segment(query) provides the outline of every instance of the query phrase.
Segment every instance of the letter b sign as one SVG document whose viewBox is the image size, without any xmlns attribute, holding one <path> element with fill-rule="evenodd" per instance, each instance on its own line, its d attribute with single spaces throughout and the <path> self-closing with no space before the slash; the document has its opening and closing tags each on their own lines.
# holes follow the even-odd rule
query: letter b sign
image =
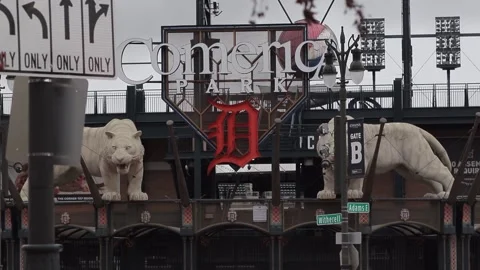
<svg viewBox="0 0 480 270">
<path fill-rule="evenodd" d="M 363 157 L 362 153 L 363 148 L 361 143 L 357 141 L 350 143 L 351 149 L 350 148 L 351 154 L 351 164 L 358 164 L 363 161 Z"/>
<path fill-rule="evenodd" d="M 365 173 L 364 148 L 363 119 L 352 119 L 347 121 L 348 133 L 348 174 L 349 178 L 360 178 L 364 177 Z"/>
</svg>

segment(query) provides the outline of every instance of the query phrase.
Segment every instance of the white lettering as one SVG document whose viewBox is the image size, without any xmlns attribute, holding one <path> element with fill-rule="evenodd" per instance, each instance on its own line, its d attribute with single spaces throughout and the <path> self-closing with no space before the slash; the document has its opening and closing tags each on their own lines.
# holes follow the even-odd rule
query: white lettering
<svg viewBox="0 0 480 270">
<path fill-rule="evenodd" d="M 232 53 L 232 57 L 231 61 L 233 66 L 236 71 L 242 74 L 247 74 L 253 71 L 258 65 L 258 61 L 257 61 L 248 68 L 244 68 L 239 64 L 237 56 L 256 55 L 257 55 L 256 48 L 252 44 L 244 42 L 240 43 L 238 43 L 233 49 Z M 244 46 L 249 50 L 245 51 L 239 51 L 240 47 L 241 47 Z"/>
<path fill-rule="evenodd" d="M 165 75 L 169 75 L 177 71 L 178 67 L 179 69 L 181 59 L 180 58 L 180 53 L 178 49 L 173 45 L 167 43 L 164 43 L 160 44 L 151 51 L 151 64 L 154 70 L 159 74 L 164 76 Z M 158 55 L 160 51 L 160 49 L 164 47 L 168 48 L 168 50 L 166 51 L 162 51 L 162 62 L 166 62 L 161 64 L 162 65 L 166 63 L 168 64 L 171 60 L 172 64 L 171 68 L 169 71 L 165 71 L 161 70 L 158 64 Z M 172 57 L 169 57 L 170 52 L 172 55 Z"/>
<path fill-rule="evenodd" d="M 316 149 L 315 148 L 314 142 L 315 138 L 314 136 L 308 136 L 307 139 L 307 149 L 312 150 Z"/>
<path fill-rule="evenodd" d="M 118 77 L 123 81 L 129 84 L 134 85 L 143 84 L 153 79 L 153 75 L 149 75 L 143 79 L 137 80 L 129 78 L 125 73 L 122 62 L 124 52 L 127 46 L 132 43 L 142 44 L 147 47 L 150 57 L 150 62 L 155 72 L 161 75 L 170 75 L 175 72 L 180 68 L 181 61 L 184 60 L 185 70 L 181 73 L 184 75 L 194 75 L 193 68 L 193 56 L 197 54 L 203 56 L 203 69 L 199 74 L 214 74 L 211 66 L 210 55 L 214 52 L 218 56 L 219 70 L 215 73 L 223 75 L 231 74 L 229 67 L 229 52 L 224 44 L 218 42 L 208 46 L 203 43 L 199 43 L 192 46 L 189 44 L 178 48 L 171 44 L 167 43 L 162 43 L 154 47 L 152 39 L 133 38 L 127 40 L 120 44 L 116 54 L 118 69 Z M 317 79 L 324 62 L 322 61 L 314 67 L 309 67 L 303 60 L 305 55 L 302 49 L 306 45 L 317 50 L 321 49 L 320 41 L 305 41 L 299 44 L 296 50 L 294 59 L 288 56 L 292 53 L 290 41 L 281 44 L 277 41 L 270 43 L 267 42 L 258 46 L 261 50 L 263 61 L 263 67 L 260 73 L 275 73 L 271 69 L 271 57 L 275 57 L 271 50 L 280 49 L 285 50 L 285 64 L 280 73 L 293 73 L 292 64 L 297 67 L 300 71 L 307 73 L 314 72 Z M 250 55 L 258 55 L 259 52 L 257 47 L 247 42 L 242 42 L 235 45 L 231 52 L 232 55 L 230 61 L 235 71 L 241 74 L 247 74 L 255 70 L 259 65 L 258 60 L 251 64 L 247 61 L 241 61 L 241 58 Z M 280 85 L 286 80 L 283 78 L 275 80 L 276 88 L 275 92 L 286 92 L 286 87 Z M 163 69 L 158 65 L 160 53 L 162 61 L 168 60 L 163 65 Z"/>
<path fill-rule="evenodd" d="M 183 79 L 179 79 L 181 80 L 176 80 L 176 85 L 177 93 L 179 94 L 183 92 L 185 92 L 181 90 L 186 87 L 188 84 L 187 80 Z"/>
<path fill-rule="evenodd" d="M 118 66 L 119 64 L 118 71 L 118 77 L 124 82 L 128 84 L 133 85 L 143 84 L 149 81 L 154 77 L 151 75 L 146 78 L 142 80 L 132 80 L 126 76 L 122 63 L 123 61 L 123 57 L 124 51 L 129 44 L 134 42 L 138 42 L 144 44 L 148 49 L 150 53 L 153 49 L 153 41 L 152 39 L 146 40 L 148 39 L 137 39 L 133 38 L 135 39 L 129 39 L 120 44 L 119 47 L 116 52 L 116 58 L 120 60 L 116 62 Z"/>
<path fill-rule="evenodd" d="M 214 94 L 219 93 L 219 90 L 217 85 L 214 79 L 211 79 L 207 90 L 206 93 L 209 93 Z"/>
<path fill-rule="evenodd" d="M 302 72 L 309 73 L 315 71 L 313 78 L 317 79 L 319 78 L 319 74 L 322 67 L 324 61 L 320 61 L 318 65 L 314 67 L 309 67 L 305 65 L 302 61 L 303 55 L 301 55 L 302 51 L 302 47 L 306 44 L 313 46 L 315 50 L 320 50 L 321 48 L 320 44 L 318 42 L 312 41 L 305 41 L 301 43 L 300 43 L 296 50 L 295 55 L 295 63 L 298 69 L 302 71 Z"/>
<path fill-rule="evenodd" d="M 287 92 L 287 90 L 283 85 L 283 83 L 285 83 L 286 78 L 281 78 L 281 79 L 276 77 L 275 79 L 274 77 L 274 92 Z"/>
<path fill-rule="evenodd" d="M 241 81 L 241 93 L 252 93 L 254 92 L 251 87 L 252 81 L 252 79 L 248 78 L 242 78 Z"/>
<path fill-rule="evenodd" d="M 302 148 L 306 147 L 306 149 L 311 150 L 315 150 L 316 147 L 315 142 L 315 136 L 307 136 L 306 138 L 302 137 L 299 137 L 299 147 Z M 306 139 L 306 143 L 305 145 L 303 144 L 304 140 L 305 139 Z"/>
<path fill-rule="evenodd" d="M 362 137 L 361 133 L 352 133 L 354 134 L 350 134 L 350 138 L 353 140 L 358 140 L 362 138 Z"/>
<path fill-rule="evenodd" d="M 351 154 L 352 152 L 351 159 L 351 163 L 353 164 L 357 164 L 361 162 L 363 160 L 361 152 L 362 146 L 360 142 L 352 142 L 351 145 Z"/>
<path fill-rule="evenodd" d="M 279 49 L 280 47 L 284 49 L 285 51 L 284 55 L 288 56 L 291 55 L 291 46 L 290 41 L 285 43 L 281 44 L 277 41 L 276 41 L 269 44 L 263 44 L 261 45 L 263 54 L 263 70 L 260 72 L 267 73 L 274 73 L 271 69 L 270 60 L 271 52 L 270 54 L 270 49 L 273 47 Z M 290 57 L 285 57 L 285 66 L 283 70 L 280 72 L 285 73 L 294 73 L 294 72 L 291 66 L 292 66 L 291 59 Z"/>
<path fill-rule="evenodd" d="M 221 43 L 215 43 L 209 47 L 203 43 L 199 43 L 193 46 L 189 45 L 184 47 L 185 53 L 185 68 L 184 75 L 194 75 L 192 68 L 192 61 L 194 49 L 200 48 L 203 54 L 203 69 L 199 74 L 213 74 L 210 65 L 210 60 L 209 62 L 210 57 L 209 53 L 215 48 L 219 49 L 221 53 L 220 71 L 217 72 L 224 75 L 232 73 L 228 69 L 228 53 L 225 45 Z"/>
</svg>

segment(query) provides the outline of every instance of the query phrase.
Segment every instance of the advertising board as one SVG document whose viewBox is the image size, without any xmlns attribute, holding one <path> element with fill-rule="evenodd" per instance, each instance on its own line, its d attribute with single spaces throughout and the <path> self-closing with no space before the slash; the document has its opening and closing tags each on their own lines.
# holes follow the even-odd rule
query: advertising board
<svg viewBox="0 0 480 270">
<path fill-rule="evenodd" d="M 93 199 L 84 175 L 81 176 L 74 180 L 74 181 L 57 186 L 54 187 L 54 197 L 56 202 L 72 202 L 93 201 Z M 15 167 L 9 168 L 9 175 L 15 186 L 17 190 L 20 194 L 24 202 L 28 202 L 28 196 L 22 192 L 22 188 L 26 181 L 28 176 L 27 172 L 28 170 L 28 165 L 18 166 L 17 163 Z M 103 191 L 103 180 L 99 178 L 94 178 L 101 195 Z M 22 171 L 18 172 L 19 167 Z M 10 196 L 5 199 L 9 200 Z"/>
</svg>

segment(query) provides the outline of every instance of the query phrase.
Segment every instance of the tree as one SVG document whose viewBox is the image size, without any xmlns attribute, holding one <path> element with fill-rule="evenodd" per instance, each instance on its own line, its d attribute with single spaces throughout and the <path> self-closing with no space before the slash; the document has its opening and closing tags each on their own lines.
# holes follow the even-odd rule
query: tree
<svg viewBox="0 0 480 270">
<path fill-rule="evenodd" d="M 0 71 L 3 71 L 6 60 L 6 53 L 1 51 L 0 52 Z"/>
<path fill-rule="evenodd" d="M 356 18 L 354 23 L 357 27 L 360 33 L 362 32 L 360 26 L 360 24 L 364 17 L 363 12 L 363 5 L 358 4 L 356 0 L 345 0 L 346 10 L 352 10 L 356 13 Z M 319 22 L 315 17 L 315 12 L 313 12 L 313 8 L 315 8 L 315 1 L 321 1 L 319 0 L 295 0 L 297 4 L 303 5 L 304 7 L 303 13 L 305 18 L 308 22 Z M 260 18 L 264 16 L 266 11 L 268 10 L 268 6 L 266 3 L 267 0 L 253 0 L 254 4 L 252 15 L 251 23 L 254 24 L 256 18 Z"/>
</svg>

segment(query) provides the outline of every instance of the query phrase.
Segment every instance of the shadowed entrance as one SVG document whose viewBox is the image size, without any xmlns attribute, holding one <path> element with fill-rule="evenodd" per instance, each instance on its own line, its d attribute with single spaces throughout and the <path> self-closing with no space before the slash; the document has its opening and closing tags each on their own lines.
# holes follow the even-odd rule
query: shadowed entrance
<svg viewBox="0 0 480 270">
<path fill-rule="evenodd" d="M 340 231 L 340 226 L 316 226 L 316 223 L 295 228 L 285 233 L 283 237 L 283 270 L 316 270 L 320 269 L 329 270 L 338 270 L 340 265 L 339 256 L 340 246 L 335 244 L 335 233 Z"/>
<path fill-rule="evenodd" d="M 253 270 L 268 270 L 270 263 L 270 237 L 256 229 L 236 224 L 238 225 L 226 225 L 213 227 L 201 233 L 196 237 L 197 241 L 197 270 L 242 270 L 246 269 Z"/>
<path fill-rule="evenodd" d="M 438 269 L 438 239 L 440 236 L 432 229 L 420 224 L 403 222 L 396 224 L 392 224 L 383 227 L 375 225 L 372 229 L 373 232 L 370 238 L 369 256 L 370 270 L 382 270 L 386 269 L 393 270 L 425 270 Z"/>
<path fill-rule="evenodd" d="M 70 225 L 63 226 L 58 226 L 55 228 L 56 236 L 56 241 L 58 244 L 62 244 L 63 248 L 60 254 L 60 269 L 65 270 L 91 270 L 100 269 L 100 262 L 99 243 L 98 238 L 95 237 L 94 228 L 83 227 Z"/>
<path fill-rule="evenodd" d="M 158 270 L 162 269 L 179 270 L 183 270 L 183 256 L 184 252 L 182 238 L 174 229 L 169 229 L 165 227 L 150 225 L 134 226 L 120 230 L 114 234 L 114 239 L 113 243 L 114 247 L 114 269 L 119 270 L 128 270 L 132 269 L 139 270 Z"/>
<path fill-rule="evenodd" d="M 472 235 L 470 242 L 470 260 L 471 268 L 469 269 L 480 269 L 480 256 L 477 255 L 480 253 L 480 227 L 476 227 L 476 233 Z"/>
</svg>

